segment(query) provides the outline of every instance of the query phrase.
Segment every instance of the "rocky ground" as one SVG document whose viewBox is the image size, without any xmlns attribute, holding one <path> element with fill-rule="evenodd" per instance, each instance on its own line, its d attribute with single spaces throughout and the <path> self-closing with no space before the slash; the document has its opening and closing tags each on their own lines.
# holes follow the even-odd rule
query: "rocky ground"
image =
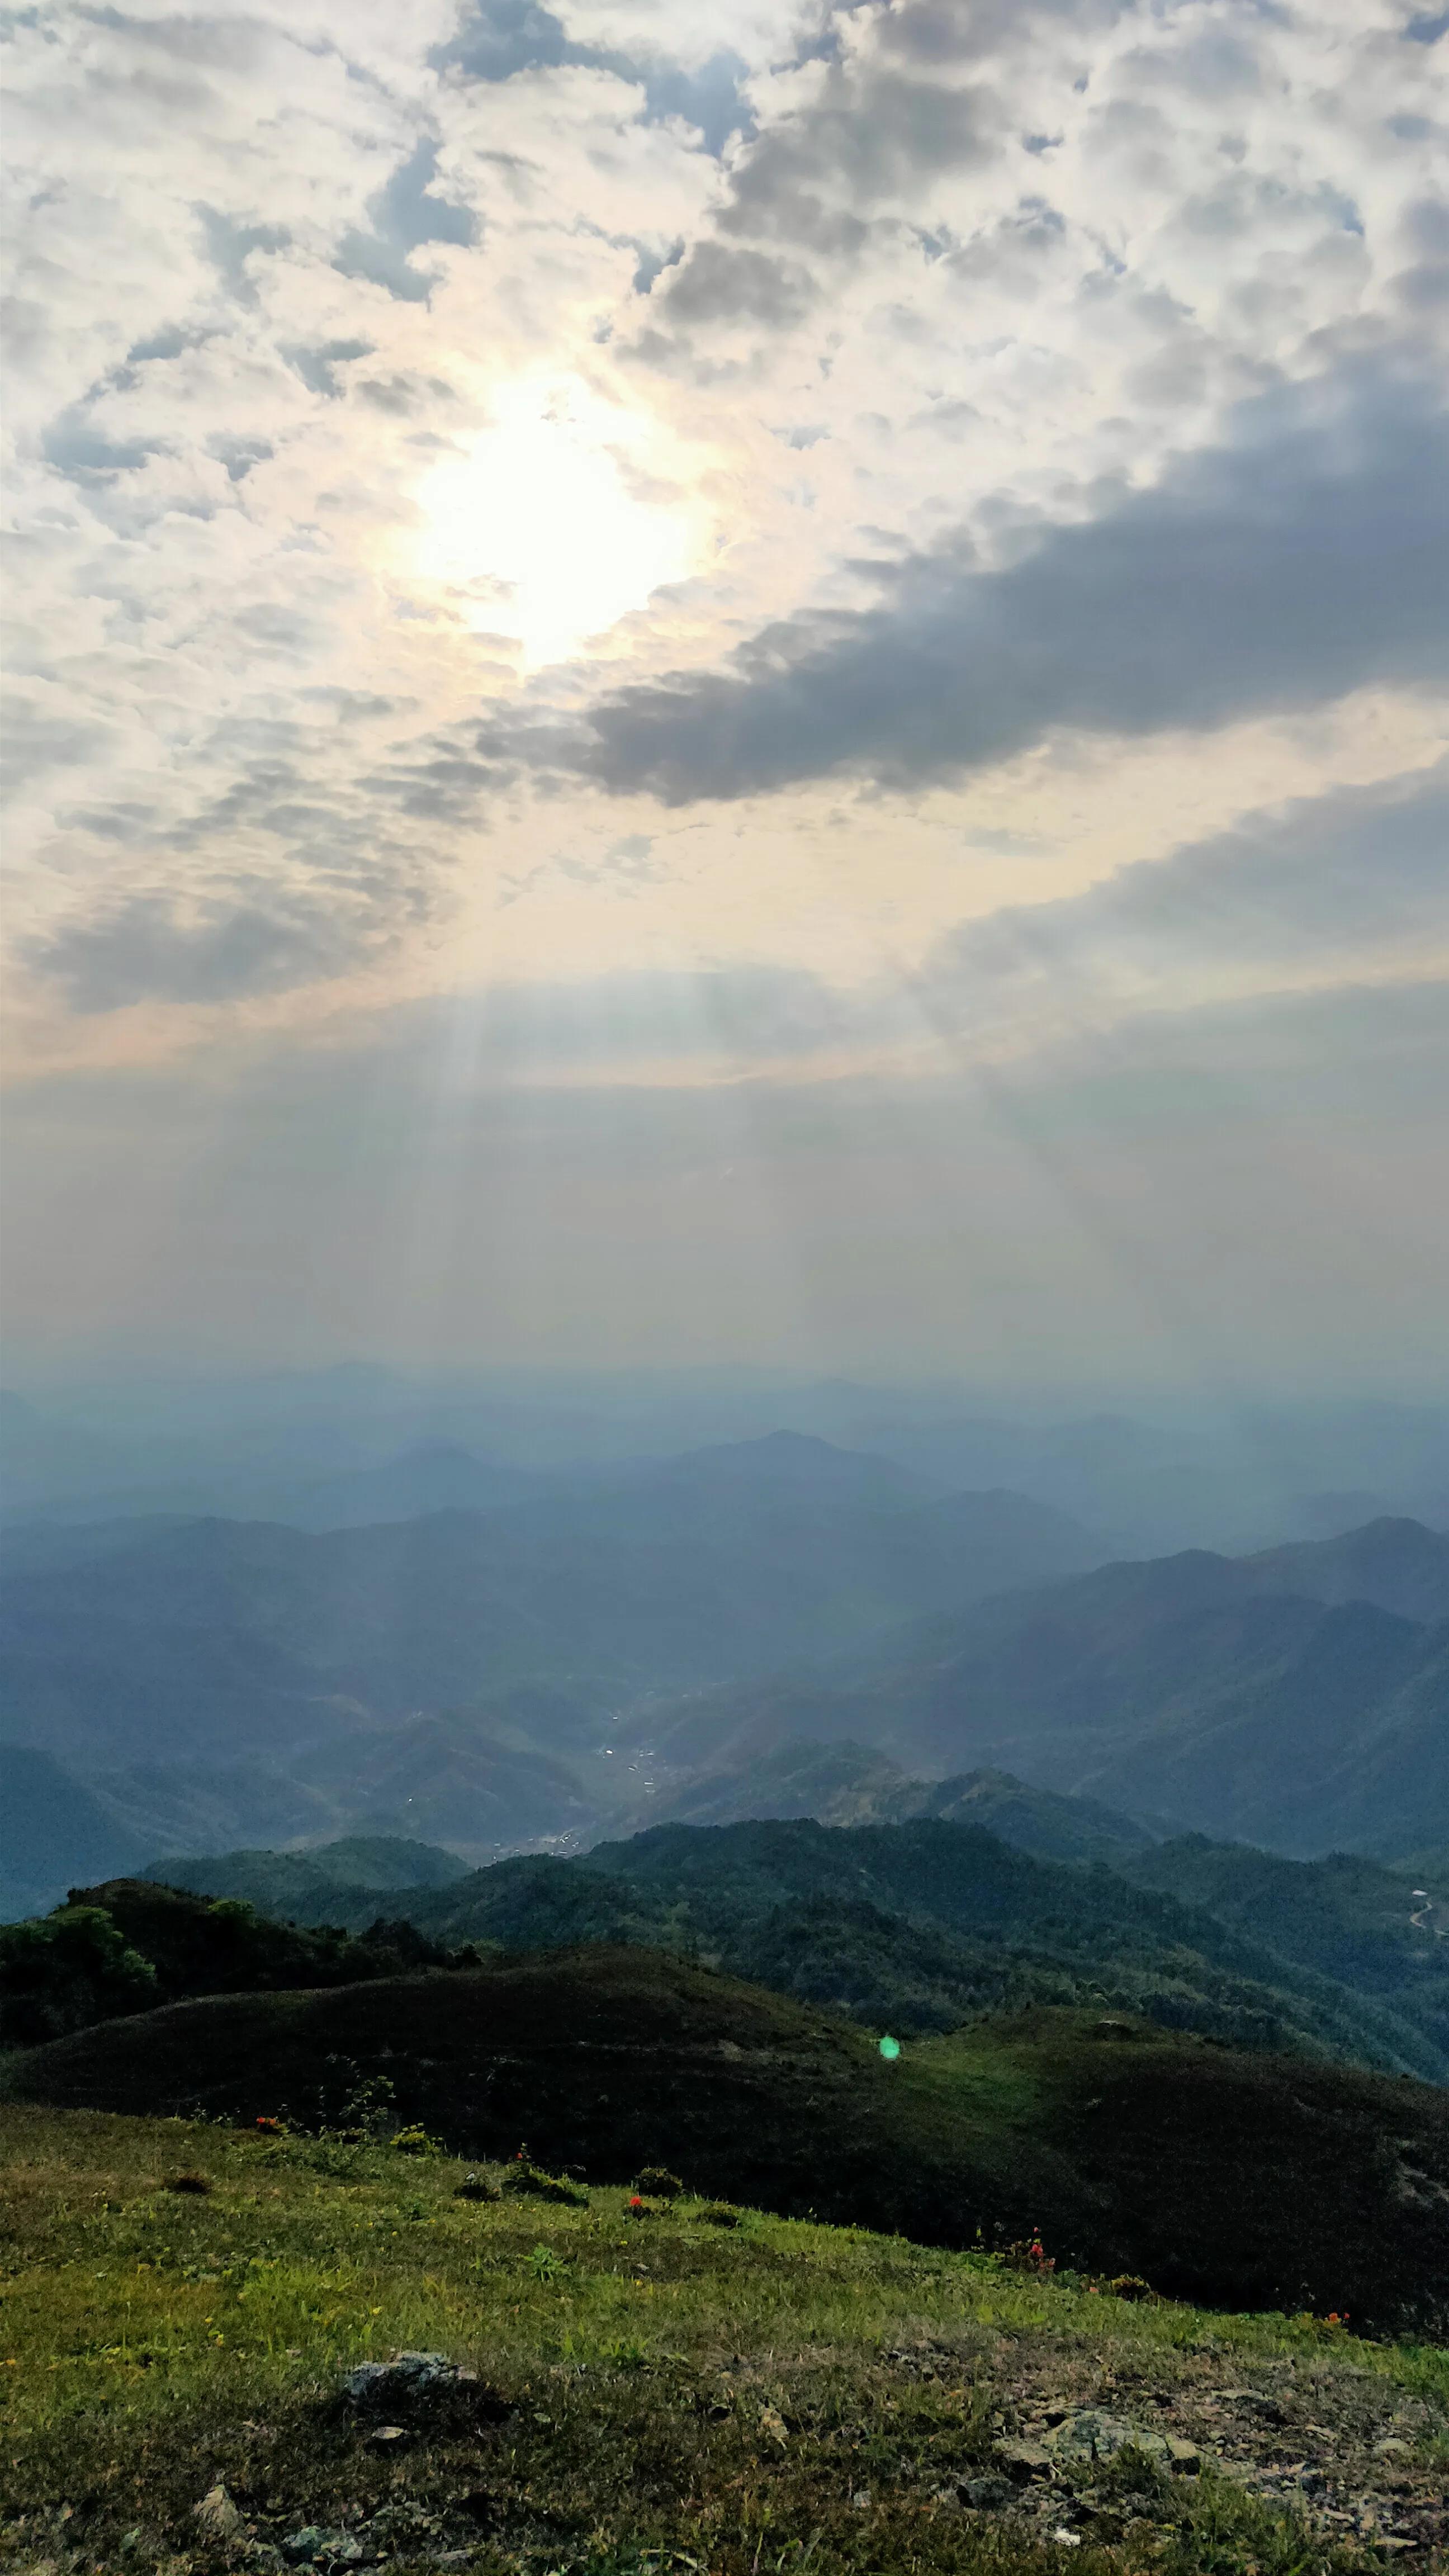
<svg viewBox="0 0 1449 2576">
<path fill-rule="evenodd" d="M 1227 2383 L 1214 2363 L 1179 2353 L 1105 2371 L 1092 2359 L 1011 2335 L 988 2345 L 977 2335 L 906 2342 L 882 2351 L 874 2383 L 879 2425 L 822 2425 L 810 2388 L 736 2353 L 700 2370 L 689 2398 L 706 2423 L 744 2436 L 766 2478 L 809 2451 L 814 2477 L 826 2472 L 838 2510 L 867 2527 L 884 2514 L 932 2525 L 954 2522 L 972 2564 L 972 2540 L 994 2541 L 989 2563 L 1031 2565 L 1081 2551 L 1118 2565 L 1159 2564 L 1216 2478 L 1270 2509 L 1286 2507 L 1340 2568 L 1396 2562 L 1428 2570 L 1449 2565 L 1449 2498 L 1441 2465 L 1444 2422 L 1438 2408 L 1371 2376 L 1289 2363 L 1254 2370 L 1252 2384 Z M 192 2548 L 156 2551 L 141 2526 L 119 2543 L 118 2562 L 175 2576 L 225 2569 L 525 2570 L 702 2568 L 706 2561 L 666 2548 L 595 2560 L 567 2538 L 519 2462 L 514 2409 L 444 2355 L 417 2354 L 347 2373 L 329 2411 L 375 2459 L 392 2461 L 399 2483 L 420 2466 L 418 2454 L 472 2440 L 484 2478 L 451 2494 L 395 2495 L 370 2510 L 312 2520 L 248 2513 L 221 2481 L 196 2500 Z M 872 2439 L 920 2392 L 979 2413 L 984 2388 L 992 2400 L 984 2434 L 946 2472 L 931 2453 Z M 96 2560 L 71 2542 L 65 2510 L 11 2526 L 3 2559 L 16 2576 L 81 2576 Z M 554 2404 L 577 2403 L 579 2373 L 557 2372 Z"/>
</svg>

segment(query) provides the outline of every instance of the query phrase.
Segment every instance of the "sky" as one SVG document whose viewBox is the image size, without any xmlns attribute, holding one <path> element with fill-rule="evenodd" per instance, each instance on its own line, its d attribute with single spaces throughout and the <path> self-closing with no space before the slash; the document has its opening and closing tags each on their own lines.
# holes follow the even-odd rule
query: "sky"
<svg viewBox="0 0 1449 2576">
<path fill-rule="evenodd" d="M 1047 1382 L 1425 1390 L 1449 1363 L 1449 721 L 1449 16 L 1404 0 L 926 0 L 797 10 L 770 0 L 258 0 L 248 7 L 38 4 L 8 16 L 6 1317 L 18 1372 L 128 1360 L 767 1363 Z"/>
</svg>

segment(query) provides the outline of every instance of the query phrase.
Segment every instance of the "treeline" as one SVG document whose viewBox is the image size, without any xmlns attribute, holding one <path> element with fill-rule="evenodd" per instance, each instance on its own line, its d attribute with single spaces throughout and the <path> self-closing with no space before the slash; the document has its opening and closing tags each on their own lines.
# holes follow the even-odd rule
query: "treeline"
<svg viewBox="0 0 1449 2576">
<path fill-rule="evenodd" d="M 139 1880 L 123 1879 L 71 1892 L 66 1904 L 47 1916 L 0 1927 L 0 2046 L 32 2046 L 104 2019 L 201 1994 L 315 1988 L 393 1975 L 421 1966 L 478 1965 L 478 1948 L 449 1949 L 403 1919 L 379 1918 L 358 1935 L 333 1925 L 308 1929 L 270 1919 L 242 1900 L 208 1898 Z"/>
</svg>

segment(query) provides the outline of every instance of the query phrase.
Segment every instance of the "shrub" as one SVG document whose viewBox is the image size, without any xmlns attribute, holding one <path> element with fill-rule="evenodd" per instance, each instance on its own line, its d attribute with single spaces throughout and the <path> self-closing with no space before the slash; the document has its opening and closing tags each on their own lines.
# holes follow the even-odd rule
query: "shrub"
<svg viewBox="0 0 1449 2576">
<path fill-rule="evenodd" d="M 418 2157 L 437 2158 L 443 2153 L 442 2146 L 419 2124 L 412 2124 L 397 2131 L 390 2142 L 394 2150 L 402 2154 Z"/>
<path fill-rule="evenodd" d="M 729 2204 L 715 2202 L 707 2204 L 698 2211 L 698 2216 L 703 2222 L 722 2227 L 733 2228 L 741 2224 L 741 2212 Z"/>
<path fill-rule="evenodd" d="M 1039 2234 L 1034 2231 L 1030 2238 L 1012 2241 L 998 2257 L 1004 2268 L 1042 2279 L 1049 2279 L 1056 2270 L 1055 2258 L 1047 2256 Z"/>
<path fill-rule="evenodd" d="M 508 2167 L 503 2178 L 502 2189 L 507 2192 L 572 2206 L 587 2206 L 589 2196 L 586 2189 L 565 2177 L 551 2175 L 527 2161 L 516 2159 Z"/>
<path fill-rule="evenodd" d="M 498 2185 L 486 2177 L 471 2171 L 456 2188 L 455 2197 L 469 2202 L 497 2202 L 501 2197 Z"/>
<path fill-rule="evenodd" d="M 1154 2301 L 1158 2296 L 1149 2283 L 1140 2276 L 1123 2273 L 1103 2284 L 1108 2294 L 1130 2302 Z"/>
<path fill-rule="evenodd" d="M 679 2198 L 684 2193 L 684 2185 L 680 2178 L 662 2166 L 652 2165 L 641 2169 L 635 2178 L 634 2186 L 635 2192 L 650 2198 L 669 2201 Z"/>
<path fill-rule="evenodd" d="M 107 1910 L 100 1906 L 67 1904 L 47 1917 L 0 1926 L 0 2046 L 36 2045 L 113 2015 L 144 2011 L 158 2000 L 156 1972 L 149 1958 L 132 1947 Z"/>
<path fill-rule="evenodd" d="M 199 2171 L 187 2171 L 168 2177 L 165 2188 L 175 2193 L 191 2195 L 205 2195 L 210 2193 L 212 2186 L 210 2179 Z"/>
</svg>

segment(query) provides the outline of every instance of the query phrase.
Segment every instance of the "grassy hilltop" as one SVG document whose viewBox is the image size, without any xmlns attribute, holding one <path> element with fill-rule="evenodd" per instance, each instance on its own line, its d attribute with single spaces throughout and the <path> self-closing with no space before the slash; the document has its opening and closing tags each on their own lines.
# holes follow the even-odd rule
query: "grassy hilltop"
<svg viewBox="0 0 1449 2576">
<path fill-rule="evenodd" d="M 1057 2252 L 1086 2267 L 1143 2274 L 1159 2289 L 1228 2306 L 1334 2309 L 1383 2331 L 1437 2328 L 1449 2313 L 1449 2093 L 1308 2058 L 1240 2052 L 1115 2014 L 1037 2011 L 910 2043 L 894 2063 L 853 2023 L 652 1950 L 596 1946 L 314 1991 L 212 1995 L 78 2031 L 11 2060 L 10 2090 L 61 2107 L 214 2115 L 234 2121 L 285 2111 L 312 2124 L 339 2120 L 358 2083 L 386 2082 L 400 2118 L 421 2122 L 458 2153 L 508 2156 L 524 2137 L 536 2153 L 607 2183 L 662 2162 L 704 2189 L 778 2210 L 886 2228 L 948 2246 L 1045 2227 Z"/>
<path fill-rule="evenodd" d="M 864 2576 L 1048 2576 L 1069 2562 L 1081 2576 L 1344 2576 L 1388 2563 L 1429 2566 L 1444 2541 L 1449 2364 L 1427 2347 L 1365 2344 L 1322 2320 L 1215 2316 L 876 2234 L 655 2197 L 638 2213 L 618 2187 L 567 2204 L 490 2191 L 501 2177 L 396 2146 L 13 2106 L 0 2112 L 1 2565 L 36 2576 L 377 2565 L 399 2572 L 465 2567 L 485 2576 L 763 2576 L 810 2568 Z M 340 2376 L 361 2359 L 421 2347 L 471 2365 L 479 2379 L 388 2433 L 338 2403 Z"/>
</svg>

